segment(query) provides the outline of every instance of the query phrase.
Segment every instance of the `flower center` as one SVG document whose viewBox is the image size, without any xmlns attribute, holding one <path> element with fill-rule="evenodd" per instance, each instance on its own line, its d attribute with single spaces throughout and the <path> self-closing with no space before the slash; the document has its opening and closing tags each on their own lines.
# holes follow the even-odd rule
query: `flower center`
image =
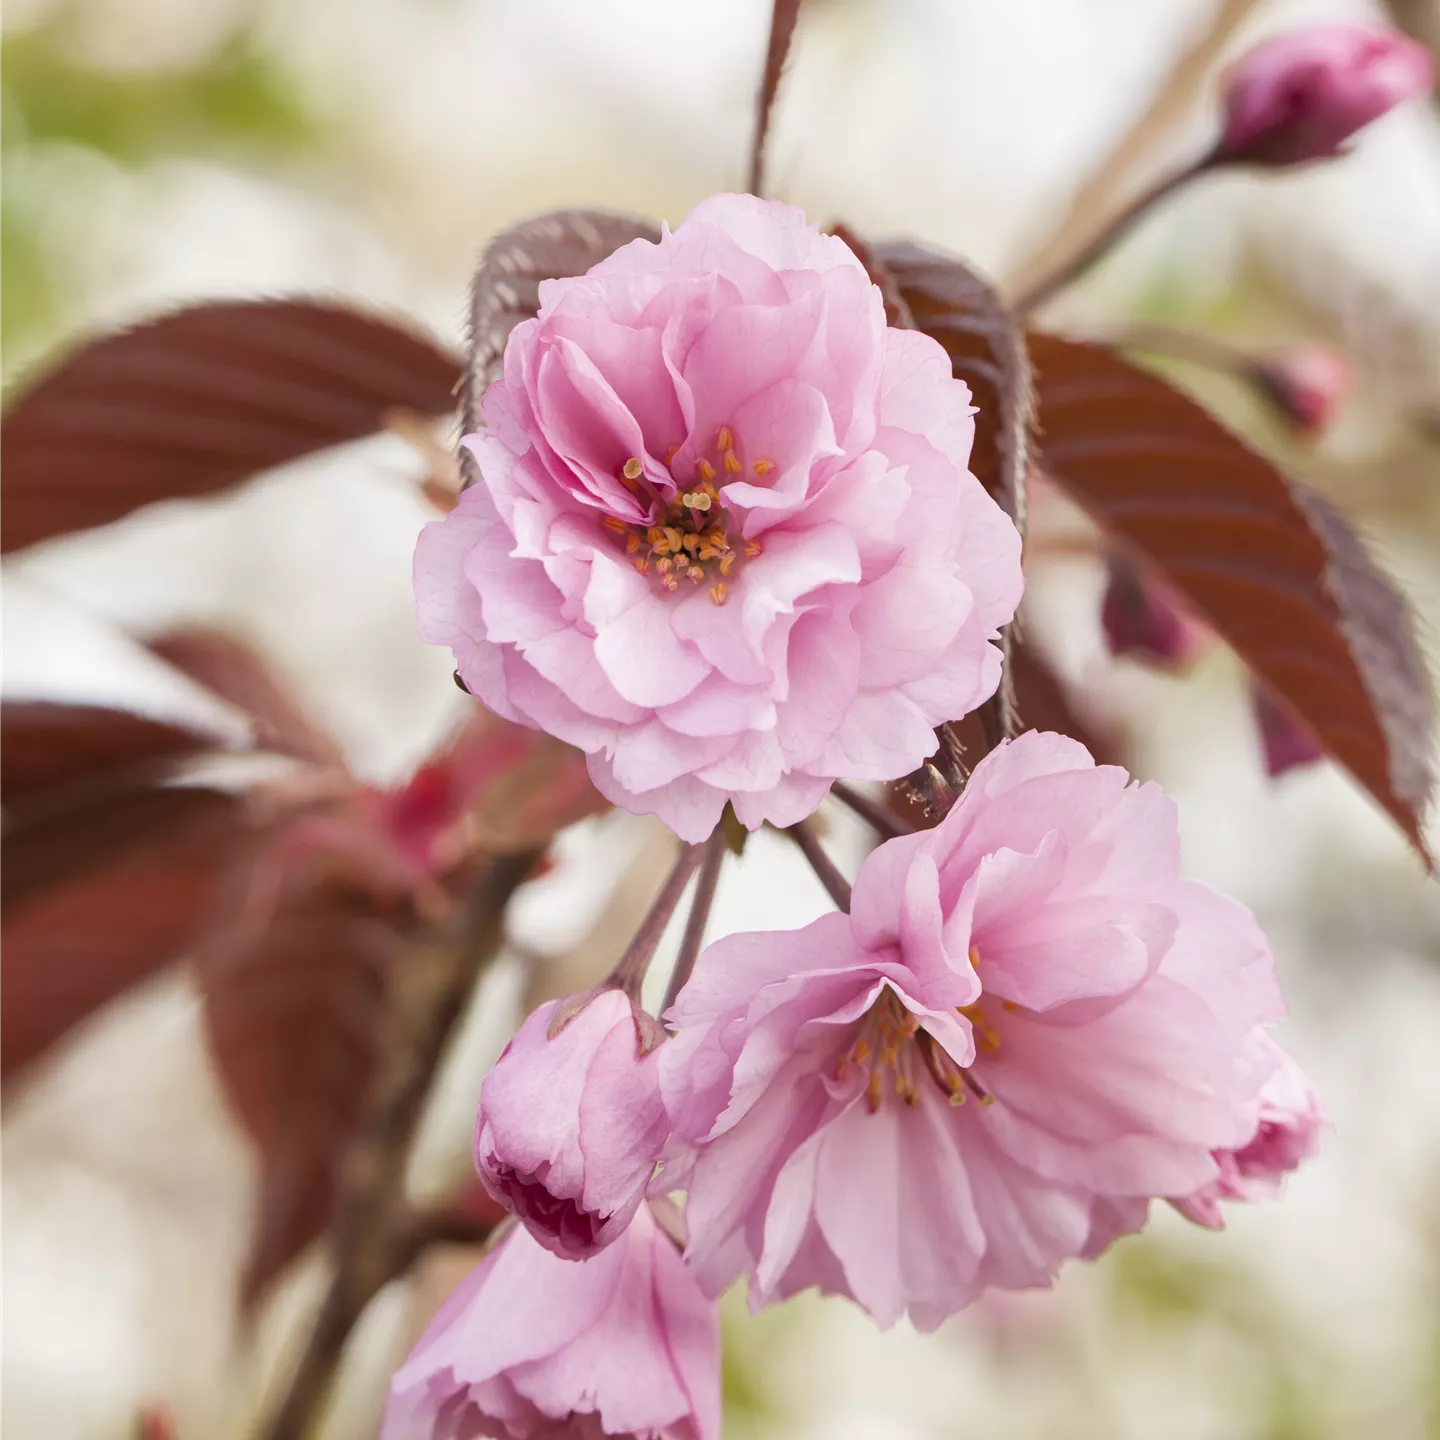
<svg viewBox="0 0 1440 1440">
<path fill-rule="evenodd" d="M 703 456 L 698 461 L 696 478 L 687 485 L 676 480 L 676 495 L 667 502 L 643 479 L 643 463 L 638 456 L 626 460 L 620 480 L 631 493 L 646 495 L 652 509 L 647 524 L 635 524 L 607 515 L 603 524 L 622 540 L 637 572 L 655 575 L 666 592 L 678 591 L 682 579 L 696 585 L 709 581 L 712 602 L 722 606 L 728 598 L 727 579 L 740 556 L 752 558 L 762 552 L 760 542 L 731 535 L 731 515 L 721 503 L 717 480 L 721 487 L 745 472 L 730 426 L 722 426 L 717 434 L 713 451 L 715 462 Z M 774 468 L 773 461 L 757 460 L 749 468 L 761 479 Z M 667 464 L 673 461 L 678 445 L 667 455 Z"/>
<path fill-rule="evenodd" d="M 912 1107 L 919 1099 L 917 1079 L 923 1072 L 940 1089 L 951 1105 L 959 1106 L 972 1093 L 984 1107 L 994 1103 L 994 1098 L 973 1074 L 973 1067 L 961 1067 L 887 986 L 860 1022 L 853 1046 L 841 1054 L 834 1076 L 839 1081 L 851 1064 L 869 1073 L 865 1093 L 868 1112 L 876 1114 L 886 1094 L 892 1092 Z M 1000 1052 L 1000 1035 L 979 1001 L 956 1009 L 973 1027 L 977 1052 L 992 1055 Z M 978 956 L 972 949 L 971 962 L 978 965 Z"/>
</svg>

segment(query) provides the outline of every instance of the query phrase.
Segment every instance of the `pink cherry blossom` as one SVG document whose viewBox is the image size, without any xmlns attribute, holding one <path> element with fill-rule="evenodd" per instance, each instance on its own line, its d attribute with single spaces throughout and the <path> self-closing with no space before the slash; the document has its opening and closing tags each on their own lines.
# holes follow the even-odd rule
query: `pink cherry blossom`
<svg viewBox="0 0 1440 1440">
<path fill-rule="evenodd" d="M 616 989 L 601 991 L 550 1037 L 556 1002 L 545 1003 L 530 1015 L 483 1082 L 474 1138 L 474 1163 L 484 1186 L 496 1201 L 513 1211 L 539 1243 L 560 1256 L 575 1260 L 595 1253 L 621 1236 L 639 1206 L 666 1138 L 668 1123 L 658 1087 L 658 1056 L 653 1050 L 641 1056 L 631 999 Z"/>
<path fill-rule="evenodd" d="M 1292 770 L 1313 764 L 1325 757 L 1325 751 L 1311 731 L 1300 724 L 1289 709 L 1273 696 L 1267 687 L 1255 683 L 1250 691 L 1266 774 L 1274 779 Z"/>
<path fill-rule="evenodd" d="M 1254 380 L 1282 416 L 1304 436 L 1319 436 L 1331 425 L 1349 397 L 1354 381 L 1352 368 L 1344 356 L 1324 346 L 1308 344 L 1296 344 L 1259 359 L 1250 370 Z"/>
<path fill-rule="evenodd" d="M 1061 735 L 1028 733 L 987 756 L 939 827 L 881 845 L 860 868 L 849 915 L 832 914 L 799 931 L 734 935 L 709 946 L 667 1017 L 677 1036 L 661 1050 L 661 1082 L 675 1129 L 664 1183 L 687 1190 L 688 1260 L 710 1294 L 746 1271 L 757 1307 L 811 1286 L 852 1296 L 885 1326 L 904 1313 L 926 1329 L 968 1303 L 987 1285 L 1012 1290 L 1049 1284 L 1063 1258 L 1092 1255 L 1144 1221 L 1150 1197 L 1193 1196 L 1221 1178 L 1220 1154 L 1253 1142 L 1259 1092 L 1278 1062 L 1254 1037 L 1283 1012 L 1270 950 L 1247 909 L 1180 875 L 1175 807 L 1154 784 L 1130 785 L 1123 769 L 1096 765 L 1081 745 Z"/>
<path fill-rule="evenodd" d="M 1319 1099 L 1302 1069 L 1265 1034 L 1255 1036 L 1253 1043 L 1265 1050 L 1274 1070 L 1259 1094 L 1251 1138 L 1239 1148 L 1216 1152 L 1219 1176 L 1196 1194 L 1174 1202 L 1178 1210 L 1197 1223 L 1212 1229 L 1224 1228 L 1220 1201 L 1230 1200 L 1251 1202 L 1275 1197 L 1280 1190 L 1284 1177 L 1316 1153 L 1326 1123 Z"/>
<path fill-rule="evenodd" d="M 1353 135 L 1403 101 L 1425 92 L 1434 81 L 1434 62 L 1425 46 L 1397 31 L 1373 26 L 1337 24 L 1312 26 L 1278 35 L 1244 55 L 1229 72 L 1225 100 L 1225 129 L 1217 151 L 1217 159 L 1286 166 L 1338 155 Z"/>
<path fill-rule="evenodd" d="M 537 1245 L 524 1228 L 516 1227 L 448 1299 L 393 1379 L 380 1440 L 599 1440 L 609 1436 L 648 1440 L 718 1440 L 720 1433 L 719 1331 L 715 1310 L 688 1273 L 674 1244 L 655 1222 L 647 1205 L 616 1244 L 584 1262 L 558 1259 Z"/>
<path fill-rule="evenodd" d="M 1107 584 L 1101 607 L 1102 626 L 1110 652 L 1119 657 L 1134 657 L 1159 666 L 1180 668 L 1193 661 L 1205 642 L 1206 631 L 1171 588 L 1139 573 L 1129 560 L 1117 554 L 1110 557 Z"/>
<path fill-rule="evenodd" d="M 545 730 L 587 752 L 593 783 L 618 805 L 659 816 L 688 841 L 704 839 L 729 799 L 745 826 L 794 823 L 814 809 L 835 777 L 892 779 L 912 770 L 935 749 L 934 725 L 968 712 L 996 690 L 1001 658 L 992 642 L 1021 595 L 1018 532 L 966 469 L 974 428 L 969 394 L 938 343 L 916 331 L 887 329 L 881 296 L 850 249 L 787 205 L 725 194 L 705 201 L 657 244 L 634 240 L 580 277 L 543 283 L 538 316 L 516 327 L 483 406 L 486 429 L 466 439 L 482 475 L 448 517 L 425 528 L 416 553 L 415 579 L 421 636 L 452 648 L 465 685 L 499 714 Z"/>
</svg>

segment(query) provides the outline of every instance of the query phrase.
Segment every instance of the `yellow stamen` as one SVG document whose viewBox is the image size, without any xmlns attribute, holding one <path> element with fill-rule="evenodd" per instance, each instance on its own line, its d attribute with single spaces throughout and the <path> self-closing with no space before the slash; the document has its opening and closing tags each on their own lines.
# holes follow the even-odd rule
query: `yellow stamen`
<svg viewBox="0 0 1440 1440">
<path fill-rule="evenodd" d="M 630 457 L 624 464 L 622 473 L 624 478 L 628 480 L 638 480 L 643 472 L 643 463 L 639 457 Z"/>
<path fill-rule="evenodd" d="M 751 468 L 757 476 L 763 477 L 775 468 L 773 461 L 764 459 L 754 462 Z"/>
<path fill-rule="evenodd" d="M 716 475 L 715 467 L 708 461 L 702 458 L 698 463 L 698 470 L 702 480 L 709 481 L 713 480 Z"/>
<path fill-rule="evenodd" d="M 734 474 L 739 473 L 743 470 L 743 466 L 737 454 L 732 450 L 725 450 L 724 455 L 724 466 L 727 472 Z"/>
<path fill-rule="evenodd" d="M 639 537 L 631 531 L 626 538 L 626 545 L 627 553 L 633 554 L 638 550 L 640 543 Z"/>
<path fill-rule="evenodd" d="M 760 542 L 752 539 L 745 540 L 745 549 L 746 555 L 750 558 L 754 558 L 762 553 L 762 548 Z"/>
<path fill-rule="evenodd" d="M 666 464 L 668 465 L 673 462 L 674 458 L 681 446 L 681 442 L 677 442 L 668 447 L 666 454 Z"/>
<path fill-rule="evenodd" d="M 648 572 L 650 568 L 650 561 L 648 556 L 640 556 L 633 561 L 634 567 L 639 573 L 644 574 Z"/>
<path fill-rule="evenodd" d="M 722 452 L 731 451 L 733 444 L 733 436 L 729 426 L 721 426 L 717 436 L 717 449 Z"/>
<path fill-rule="evenodd" d="M 615 516 L 605 516 L 603 520 L 605 527 L 614 533 L 619 534 L 624 534 L 627 529 L 626 522 Z"/>
<path fill-rule="evenodd" d="M 727 595 L 727 587 L 723 582 L 719 582 L 712 586 L 709 593 L 713 603 L 718 606 L 726 604 Z"/>
</svg>

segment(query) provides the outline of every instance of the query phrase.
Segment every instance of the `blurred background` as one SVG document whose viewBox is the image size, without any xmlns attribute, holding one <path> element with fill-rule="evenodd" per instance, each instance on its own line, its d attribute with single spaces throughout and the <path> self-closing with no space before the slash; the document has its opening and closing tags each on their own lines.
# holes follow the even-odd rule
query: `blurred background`
<svg viewBox="0 0 1440 1440">
<path fill-rule="evenodd" d="M 1440 1433 L 1440 899 L 1391 823 L 1331 764 L 1267 779 L 1240 667 L 1215 644 L 1181 677 L 1110 659 L 1097 621 L 1104 569 L 1077 517 L 1041 497 L 1033 547 L 1027 624 L 1135 773 L 1161 780 L 1180 802 L 1189 869 L 1254 906 L 1273 939 L 1293 1010 L 1283 1038 L 1317 1080 L 1335 1130 L 1279 1203 L 1234 1212 L 1225 1234 L 1194 1231 L 1168 1212 L 1092 1266 L 1071 1266 L 1054 1293 L 988 1299 L 932 1335 L 876 1331 L 855 1308 L 809 1297 L 754 1319 L 726 1300 L 727 1436 L 875 1440 L 1151 1440 L 1415 1440 Z M 3 37 L 3 350 L 9 391 L 79 338 L 199 297 L 323 294 L 416 319 L 444 341 L 462 343 L 467 281 L 487 237 L 538 210 L 591 204 L 677 220 L 703 195 L 741 187 L 769 7 L 759 0 L 8 0 Z M 4 1429 L 17 1440 L 119 1440 L 145 1405 L 168 1405 L 181 1438 L 245 1436 L 315 1301 L 322 1265 L 305 1261 L 248 1324 L 234 1300 L 254 1208 L 254 1160 L 208 1068 L 194 987 L 183 970 L 166 974 L 97 1013 L 4 1096 Z M 808 0 L 772 131 L 771 192 L 868 235 L 909 235 L 961 255 L 1011 287 L 1092 206 L 1199 150 L 1213 122 L 1213 84 L 1134 124 L 1218 16 L 1228 55 L 1281 26 L 1336 16 L 1438 24 L 1434 6 L 1311 0 Z M 422 454 L 391 434 L 267 475 L 219 502 L 172 504 L 22 554 L 5 569 L 5 693 L 92 699 L 224 724 L 228 717 L 130 638 L 180 621 L 225 625 L 258 645 L 364 778 L 401 777 L 464 711 L 448 658 L 413 638 L 408 558 L 427 507 Z M 1322 442 L 1300 445 L 1241 385 L 1191 367 L 1173 375 L 1356 519 L 1416 607 L 1433 674 L 1440 646 L 1440 110 L 1411 104 L 1368 130 L 1351 157 L 1286 176 L 1214 176 L 1153 217 L 1043 320 L 1077 334 L 1107 335 L 1136 320 L 1183 324 L 1251 347 L 1312 339 L 1342 350 L 1356 369 L 1356 393 Z M 463 1174 L 478 1082 L 532 995 L 597 974 L 622 947 L 664 840 L 646 821 L 608 814 L 564 834 L 555 867 L 516 902 L 507 957 L 486 979 L 426 1120 L 414 1183 L 439 1189 Z M 390 1368 L 472 1256 L 448 1251 L 381 1296 L 356 1336 L 324 1437 L 370 1436 Z M 765 834 L 726 875 L 710 931 L 805 922 L 827 904 L 800 859 Z M 864 839 L 837 814 L 834 841 L 853 863 Z"/>
</svg>

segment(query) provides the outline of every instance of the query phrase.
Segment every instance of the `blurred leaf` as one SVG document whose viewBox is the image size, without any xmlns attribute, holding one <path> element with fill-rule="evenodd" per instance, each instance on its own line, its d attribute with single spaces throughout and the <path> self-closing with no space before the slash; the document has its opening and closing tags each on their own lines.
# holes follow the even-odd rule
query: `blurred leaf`
<svg viewBox="0 0 1440 1440">
<path fill-rule="evenodd" d="M 95 1008 L 182 954 L 209 918 L 222 874 L 238 853 L 245 834 L 241 799 L 213 789 L 178 788 L 134 790 L 36 819 L 8 831 L 0 848 L 4 898 L 3 961 L 0 983 L 0 1073 L 8 1075 L 28 1063 Z"/>
<path fill-rule="evenodd" d="M 1419 822 L 1430 792 L 1432 713 L 1429 685 L 1405 604 L 1369 559 L 1350 525 L 1320 497 L 1292 483 L 1187 397 L 1103 347 L 1033 333 L 1030 338 L 1044 438 L 1040 464 L 1136 562 L 1150 566 L 1200 613 L 1306 729 L 1390 812 L 1423 856 Z"/>
<path fill-rule="evenodd" d="M 84 877 L 85 872 L 112 864 L 128 850 L 168 844 L 173 833 L 187 833 L 192 825 L 204 828 L 223 815 L 227 824 L 237 823 L 242 798 L 222 790 L 187 785 L 167 787 L 144 786 L 111 790 L 98 787 L 87 797 L 77 789 L 67 804 L 34 808 L 16 822 L 7 822 L 3 842 L 4 861 L 0 887 L 6 919 L 13 909 L 58 886 L 69 885 Z"/>
<path fill-rule="evenodd" d="M 757 99 L 756 116 L 748 177 L 748 188 L 752 194 L 761 195 L 764 190 L 766 148 L 773 108 L 800 12 L 801 0 L 772 0 L 771 20 L 762 77 Z"/>
<path fill-rule="evenodd" d="M 481 428 L 480 402 L 484 392 L 501 371 L 506 340 L 516 325 L 536 314 L 539 305 L 538 286 L 547 279 L 579 275 L 633 239 L 659 240 L 659 230 L 651 221 L 596 211 L 556 211 L 527 221 L 494 239 L 484 252 L 472 286 L 469 359 L 462 387 L 461 410 L 464 433 Z M 469 459 L 462 455 L 462 465 L 469 467 Z"/>
<path fill-rule="evenodd" d="M 969 467 L 1023 531 L 1025 523 L 1025 498 L 1035 406 L 1030 365 L 1022 332 L 994 290 L 982 278 L 955 259 L 903 241 L 889 241 L 870 247 L 875 261 L 896 284 L 914 326 L 939 341 L 950 356 L 955 375 L 969 385 L 977 408 L 975 440 Z"/>
<path fill-rule="evenodd" d="M 7 501 L 0 522 L 0 548 L 7 552 L 68 531 L 105 524 L 153 501 L 209 494 L 267 468 L 379 430 L 392 407 L 437 414 L 450 410 L 458 363 L 435 344 L 384 319 L 344 307 L 302 299 L 196 305 L 88 343 L 14 400 L 1 427 Z"/>
<path fill-rule="evenodd" d="M 300 92 L 267 55 L 239 36 L 195 67 L 157 72 L 117 73 L 85 65 L 67 53 L 62 32 L 45 27 L 6 37 L 0 47 L 7 121 L 23 144 L 60 141 L 87 146 L 129 163 L 176 152 L 212 152 L 219 149 L 273 152 L 299 150 L 318 136 L 318 123 L 300 103 Z"/>
<path fill-rule="evenodd" d="M 222 745 L 215 735 L 111 707 L 50 701 L 0 701 L 0 799 L 12 817 L 27 804 L 43 802 L 49 793 L 96 782 L 104 775 L 113 784 L 118 775 L 132 776 L 138 771 L 151 781 L 170 767 Z"/>
<path fill-rule="evenodd" d="M 256 747 L 327 765 L 342 763 L 335 741 L 301 712 L 259 653 L 234 636 L 207 628 L 191 628 L 168 632 L 146 642 L 152 652 L 191 679 L 247 715 L 256 725 Z"/>
<path fill-rule="evenodd" d="M 325 1229 L 332 1215 L 345 1151 L 364 1115 L 373 1086 L 385 1018 L 388 976 L 400 953 L 400 936 L 364 890 L 333 881 L 289 886 L 274 909 L 254 916 L 243 906 L 219 925 L 197 956 L 207 1035 L 225 1093 L 261 1155 L 261 1193 L 257 1227 L 243 1283 L 244 1304 L 253 1304 L 276 1275 Z"/>
</svg>

